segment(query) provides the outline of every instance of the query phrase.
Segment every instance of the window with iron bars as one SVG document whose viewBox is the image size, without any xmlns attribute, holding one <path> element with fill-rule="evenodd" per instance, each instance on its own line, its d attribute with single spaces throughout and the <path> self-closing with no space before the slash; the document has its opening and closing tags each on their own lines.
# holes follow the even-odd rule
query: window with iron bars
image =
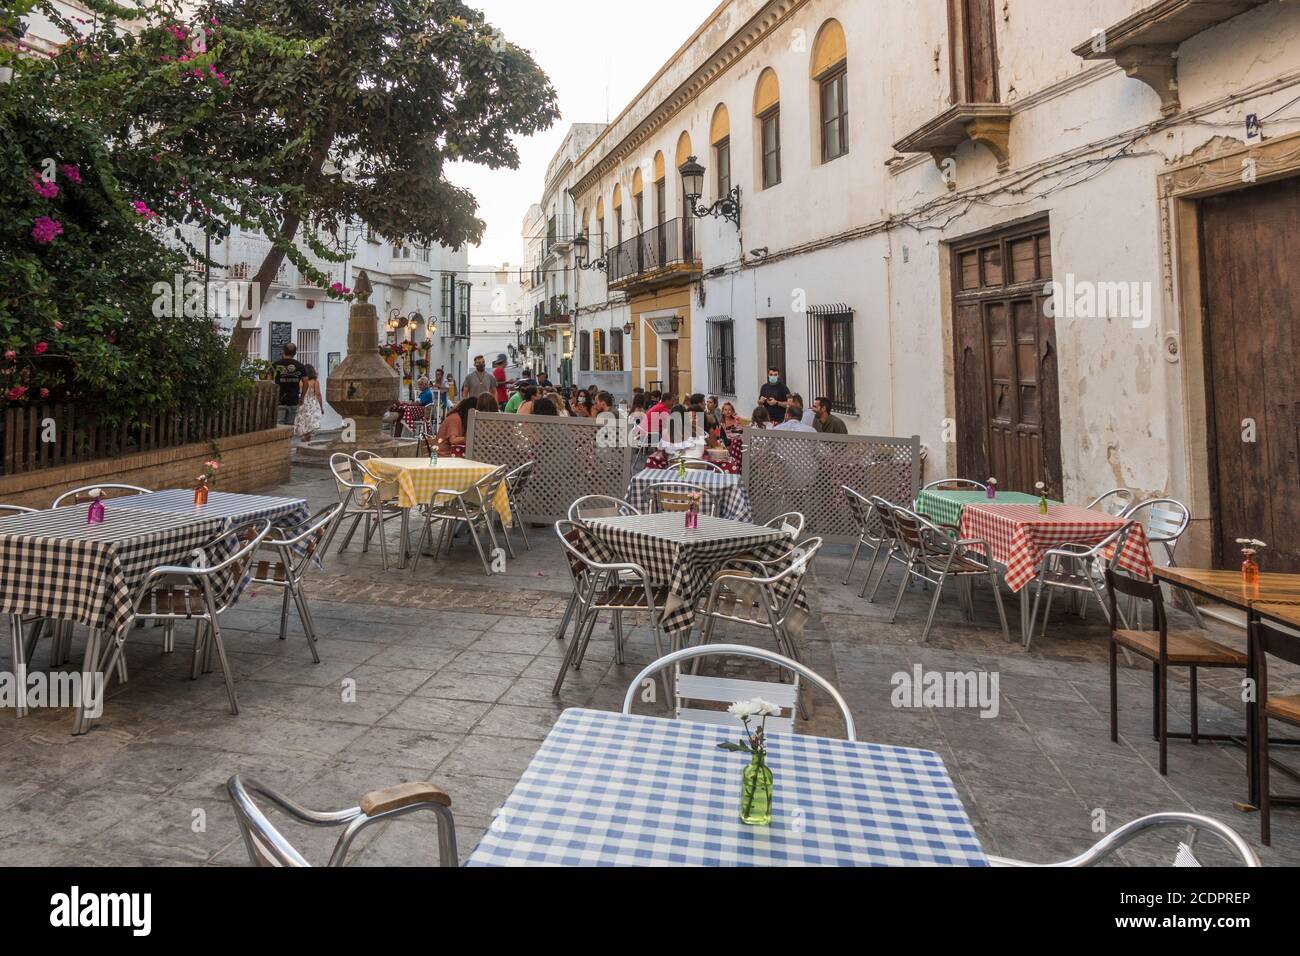
<svg viewBox="0 0 1300 956">
<path fill-rule="evenodd" d="M 708 320 L 708 386 L 710 394 L 732 397 L 736 396 L 735 368 L 735 352 L 734 321 L 729 318 Z"/>
<path fill-rule="evenodd" d="M 833 411 L 846 414 L 857 414 L 855 385 L 856 362 L 854 358 L 853 333 L 853 310 L 841 307 L 809 309 L 808 316 L 809 378 L 812 394 L 806 397 L 809 402 L 821 397 L 829 398 Z"/>
</svg>

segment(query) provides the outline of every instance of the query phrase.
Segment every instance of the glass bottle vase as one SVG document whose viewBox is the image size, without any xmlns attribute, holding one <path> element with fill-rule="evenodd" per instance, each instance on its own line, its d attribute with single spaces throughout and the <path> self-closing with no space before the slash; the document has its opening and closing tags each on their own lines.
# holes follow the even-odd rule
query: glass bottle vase
<svg viewBox="0 0 1300 956">
<path fill-rule="evenodd" d="M 760 826 L 770 825 L 772 816 L 773 776 L 765 761 L 765 754 L 754 754 L 750 764 L 744 769 L 741 799 L 741 821 L 747 825 Z"/>
<path fill-rule="evenodd" d="M 1248 590 L 1253 591 L 1258 588 L 1260 573 L 1260 568 L 1254 554 L 1247 554 L 1242 565 L 1242 574 L 1243 584 Z"/>
<path fill-rule="evenodd" d="M 209 486 L 207 480 L 200 480 L 195 489 L 194 494 L 194 502 L 195 506 L 200 507 L 206 505 L 209 499 Z"/>
</svg>

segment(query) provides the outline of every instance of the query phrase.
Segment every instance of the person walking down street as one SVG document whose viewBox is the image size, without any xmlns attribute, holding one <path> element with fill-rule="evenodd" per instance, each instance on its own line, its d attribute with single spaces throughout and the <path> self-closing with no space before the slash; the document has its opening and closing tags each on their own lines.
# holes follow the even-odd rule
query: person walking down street
<svg viewBox="0 0 1300 956">
<path fill-rule="evenodd" d="M 292 342 L 284 345 L 282 357 L 273 363 L 273 372 L 279 387 L 279 424 L 291 426 L 295 425 L 302 394 L 302 385 L 306 372 L 306 367 L 296 360 L 297 346 Z"/>
<path fill-rule="evenodd" d="M 814 400 L 814 409 L 815 419 L 814 426 L 819 433 L 844 435 L 848 434 L 846 423 L 841 419 L 831 413 L 831 404 L 829 398 L 821 397 Z"/>
<path fill-rule="evenodd" d="M 301 385 L 300 401 L 294 423 L 294 433 L 304 441 L 310 442 L 320 428 L 323 411 L 323 401 L 316 369 L 309 365 L 304 367 L 304 375 Z"/>
<path fill-rule="evenodd" d="M 493 370 L 492 374 L 495 381 L 495 396 L 499 406 L 505 406 L 509 399 L 506 369 L 508 362 L 506 354 L 499 354 L 493 364 Z"/>
<path fill-rule="evenodd" d="M 479 355 L 474 358 L 474 370 L 466 377 L 461 395 L 462 399 L 477 399 L 479 395 L 487 393 L 496 395 L 497 382 L 493 374 L 487 371 L 485 356 Z"/>
</svg>

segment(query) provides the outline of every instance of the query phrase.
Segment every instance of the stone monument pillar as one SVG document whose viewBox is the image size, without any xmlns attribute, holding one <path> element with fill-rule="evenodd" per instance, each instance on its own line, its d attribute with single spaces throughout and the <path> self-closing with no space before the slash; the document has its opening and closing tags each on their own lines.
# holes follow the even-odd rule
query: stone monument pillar
<svg viewBox="0 0 1300 956">
<path fill-rule="evenodd" d="M 378 310 L 369 301 L 373 288 L 366 271 L 360 270 L 354 286 L 355 299 L 350 309 L 346 359 L 327 378 L 326 400 L 345 420 L 344 432 L 339 441 L 317 442 L 299 445 L 297 458 L 302 461 L 327 460 L 332 453 L 367 450 L 391 457 L 398 457 L 410 450 L 412 443 L 395 441 L 383 433 L 383 416 L 400 397 L 401 376 L 379 355 Z M 348 433 L 346 419 L 352 421 L 354 436 Z"/>
</svg>

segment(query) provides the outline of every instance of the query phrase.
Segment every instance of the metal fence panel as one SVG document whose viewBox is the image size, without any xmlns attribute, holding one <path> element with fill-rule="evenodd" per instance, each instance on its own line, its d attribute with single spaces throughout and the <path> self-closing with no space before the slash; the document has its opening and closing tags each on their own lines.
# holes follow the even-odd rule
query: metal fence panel
<svg viewBox="0 0 1300 956">
<path fill-rule="evenodd" d="M 763 429 L 744 429 L 743 474 L 757 522 L 765 522 L 788 511 L 799 511 L 807 517 L 805 535 L 816 535 L 835 542 L 855 541 L 857 528 L 840 488 L 847 486 L 867 497 L 878 495 L 891 501 L 910 505 L 919 491 L 921 471 L 921 442 L 919 436 L 908 438 L 826 435 Z"/>
<path fill-rule="evenodd" d="M 633 449 L 624 442 L 608 441 L 612 431 L 601 432 L 607 425 L 594 419 L 471 412 L 467 438 L 467 457 L 472 460 L 514 468 L 532 460 L 537 466 L 518 502 L 526 521 L 550 523 L 565 517 L 571 504 L 579 498 L 591 494 L 603 494 L 624 499 L 631 480 Z"/>
</svg>

